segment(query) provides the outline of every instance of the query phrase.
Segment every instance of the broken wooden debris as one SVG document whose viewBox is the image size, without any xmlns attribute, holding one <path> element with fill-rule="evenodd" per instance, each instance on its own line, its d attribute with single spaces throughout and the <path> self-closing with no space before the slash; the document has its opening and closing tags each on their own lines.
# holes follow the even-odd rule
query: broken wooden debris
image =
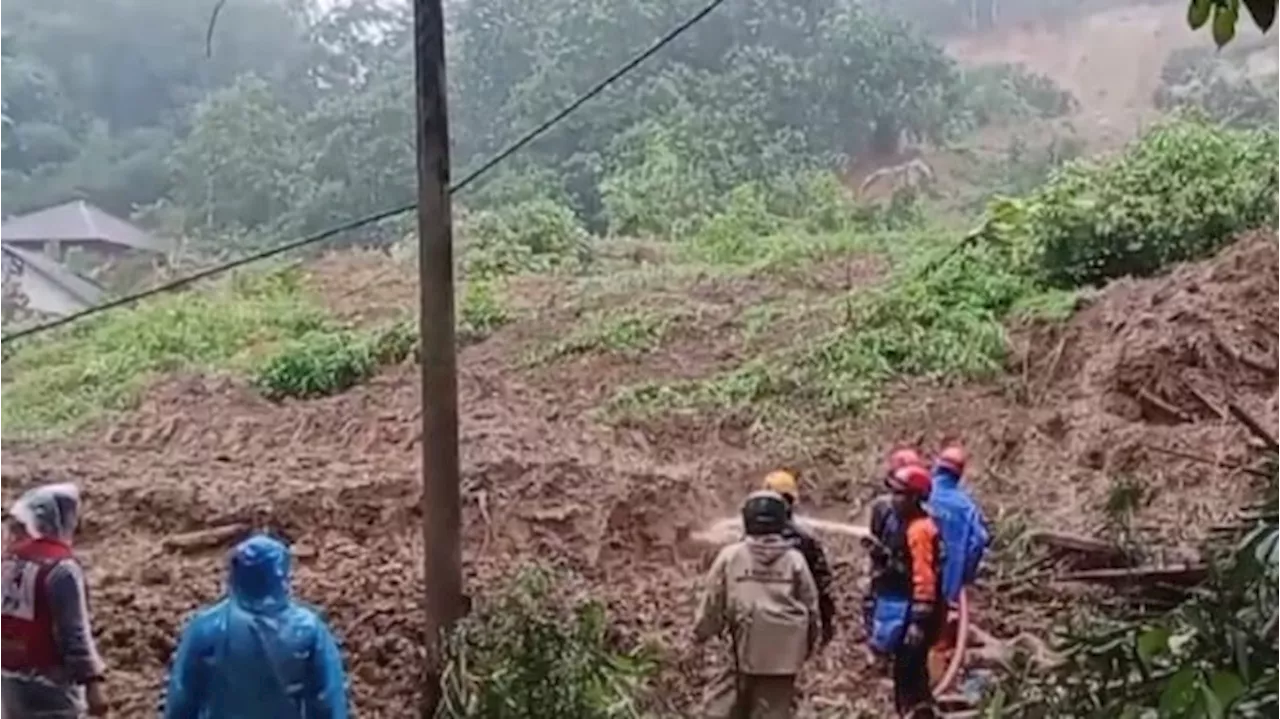
<svg viewBox="0 0 1280 719">
<path fill-rule="evenodd" d="M 205 529 L 167 536 L 162 542 L 164 549 L 185 552 L 195 552 L 227 544 L 239 539 L 248 534 L 251 530 L 250 524 L 242 523 L 233 523 Z"/>
</svg>

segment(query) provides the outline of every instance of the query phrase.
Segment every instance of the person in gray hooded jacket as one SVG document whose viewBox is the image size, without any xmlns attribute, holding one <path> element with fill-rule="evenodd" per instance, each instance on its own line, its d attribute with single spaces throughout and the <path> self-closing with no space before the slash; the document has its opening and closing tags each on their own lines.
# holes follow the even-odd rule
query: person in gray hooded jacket
<svg viewBox="0 0 1280 719">
<path fill-rule="evenodd" d="M 77 719 L 86 707 L 91 716 L 103 716 L 108 712 L 102 684 L 105 667 L 92 636 L 85 575 L 73 552 L 72 543 L 80 512 L 80 496 L 74 484 L 55 484 L 27 491 L 12 507 L 3 557 L 2 645 L 0 683 L 0 701 L 5 719 Z"/>
<path fill-rule="evenodd" d="M 694 638 L 698 644 L 723 633 L 728 636 L 732 652 L 728 667 L 715 679 L 706 696 L 705 715 L 710 719 L 790 719 L 796 697 L 796 678 L 805 660 L 812 655 L 820 636 L 820 617 L 817 586 L 803 556 L 783 534 L 790 516 L 785 500 L 775 492 L 761 491 L 749 495 L 742 508 L 746 538 L 721 550 L 709 571 L 696 622 Z"/>
</svg>

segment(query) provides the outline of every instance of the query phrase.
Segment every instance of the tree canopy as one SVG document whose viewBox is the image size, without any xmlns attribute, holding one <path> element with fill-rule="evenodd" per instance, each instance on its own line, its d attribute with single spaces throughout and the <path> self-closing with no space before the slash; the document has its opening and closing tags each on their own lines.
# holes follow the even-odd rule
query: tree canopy
<svg viewBox="0 0 1280 719">
<path fill-rule="evenodd" d="M 409 200 L 414 182 L 411 19 L 404 5 L 346 4 L 321 12 L 292 0 L 238 0 L 220 13 L 206 54 L 207 5 L 193 0 L 110 0 L 73 13 L 68 0 L 15 0 L 4 5 L 4 188 L 11 213 L 81 195 L 120 215 L 140 211 L 196 237 L 245 239 L 302 230 Z M 818 165 L 836 167 L 844 159 L 870 150 L 891 151 L 904 138 L 940 141 L 957 121 L 959 75 L 949 59 L 909 24 L 849 0 L 813 0 L 795 7 L 745 0 L 726 3 L 691 31 L 540 140 L 486 183 L 471 203 L 544 195 L 568 202 L 589 222 L 624 226 L 628 205 L 669 200 L 644 191 L 657 181 L 685 177 L 673 190 L 687 196 L 694 177 L 713 195 L 750 178 Z M 449 72 L 455 172 L 465 171 L 533 127 L 698 8 L 691 0 L 658 5 L 634 0 L 549 1 L 535 6 L 518 0 L 455 4 L 449 11 Z"/>
</svg>

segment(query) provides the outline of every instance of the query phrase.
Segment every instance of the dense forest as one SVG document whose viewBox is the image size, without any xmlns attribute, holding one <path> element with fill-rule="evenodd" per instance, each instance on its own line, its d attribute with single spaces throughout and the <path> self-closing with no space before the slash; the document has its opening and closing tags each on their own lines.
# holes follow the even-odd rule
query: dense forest
<svg viewBox="0 0 1280 719">
<path fill-rule="evenodd" d="M 225 7 L 210 29 L 211 4 L 202 0 L 118 0 L 86 6 L 66 0 L 15 0 L 4 5 L 4 191 L 6 213 L 20 212 L 80 195 L 111 211 L 222 246 L 258 242 L 406 202 L 414 182 L 411 23 L 406 4 L 347 3 L 325 10 L 294 0 L 240 0 Z M 705 206 L 741 181 L 816 167 L 835 168 L 852 156 L 870 152 L 891 155 L 900 141 L 938 141 L 976 120 L 965 103 L 964 78 L 940 48 L 905 20 L 849 0 L 820 0 L 787 7 L 756 0 L 733 0 L 508 165 L 463 204 L 543 197 L 567 202 L 589 226 L 627 231 L 647 230 Z M 691 0 L 670 3 L 606 0 L 531 5 L 514 0 L 453 4 L 449 9 L 449 74 L 455 175 L 464 172 L 525 132 L 702 6 Z M 947 5 L 958 20 L 970 10 Z"/>
</svg>

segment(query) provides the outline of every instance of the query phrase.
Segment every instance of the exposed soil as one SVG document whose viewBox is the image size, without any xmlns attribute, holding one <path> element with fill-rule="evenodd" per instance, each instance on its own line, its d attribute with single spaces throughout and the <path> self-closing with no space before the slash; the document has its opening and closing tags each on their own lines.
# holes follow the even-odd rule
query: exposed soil
<svg viewBox="0 0 1280 719">
<path fill-rule="evenodd" d="M 1259 232 L 1207 262 L 1184 266 L 1164 277 L 1115 283 L 1063 327 L 1025 327 L 1014 332 L 1015 357 L 1003 382 L 973 386 L 901 385 L 880 416 L 824 427 L 782 443 L 726 418 L 681 418 L 614 428 L 587 411 L 619 381 L 710 374 L 747 351 L 731 318 L 764 297 L 786 297 L 759 278 L 706 286 L 684 303 L 705 309 L 660 352 L 625 361 L 592 355 L 534 371 L 517 367 L 542 337 L 562 335 L 573 327 L 557 287 L 531 286 L 529 306 L 547 307 L 460 354 L 466 586 L 478 596 L 533 559 L 553 560 L 577 570 L 607 604 L 625 637 L 656 640 L 668 655 L 658 692 L 673 714 L 685 714 L 716 654 L 686 649 L 698 578 L 707 556 L 689 535 L 729 513 L 763 470 L 782 462 L 806 470 L 806 508 L 834 519 L 856 514 L 874 488 L 869 478 L 886 446 L 900 440 L 960 433 L 973 448 L 975 491 L 998 522 L 1016 514 L 1057 529 L 1093 531 L 1114 474 L 1138 476 L 1159 492 L 1139 518 L 1168 547 L 1188 546 L 1213 520 L 1240 502 L 1248 488 L 1229 471 L 1157 454 L 1146 445 L 1180 449 L 1227 461 L 1241 461 L 1242 430 L 1218 411 L 1229 398 L 1276 426 L 1277 246 L 1275 235 Z M 402 717 L 415 698 L 423 634 L 418 617 L 422 575 L 417 368 L 406 364 L 336 398 L 273 405 L 231 378 L 178 376 L 155 386 L 138 409 L 91 433 L 47 444 L 7 442 L 3 470 L 5 498 L 41 481 L 74 480 L 82 486 L 88 506 L 80 546 L 90 567 L 97 630 L 112 670 L 111 689 L 119 716 L 153 716 L 175 636 L 189 611 L 218 597 L 223 574 L 222 548 L 184 555 L 161 547 L 167 535 L 237 520 L 272 528 L 291 540 L 298 555 L 295 592 L 326 609 L 346 650 L 357 717 Z M 831 544 L 845 628 L 804 679 L 808 707 L 874 708 L 885 691 L 865 669 L 854 620 L 863 568 L 857 547 L 842 538 Z M 1011 617 L 990 611 L 1003 597 L 978 597 L 989 629 L 1014 634 Z M 390 279 L 378 303 L 393 310 L 413 288 Z M 621 295 L 600 301 L 610 307 L 633 301 Z M 338 304 L 347 287 L 325 291 Z"/>
</svg>

